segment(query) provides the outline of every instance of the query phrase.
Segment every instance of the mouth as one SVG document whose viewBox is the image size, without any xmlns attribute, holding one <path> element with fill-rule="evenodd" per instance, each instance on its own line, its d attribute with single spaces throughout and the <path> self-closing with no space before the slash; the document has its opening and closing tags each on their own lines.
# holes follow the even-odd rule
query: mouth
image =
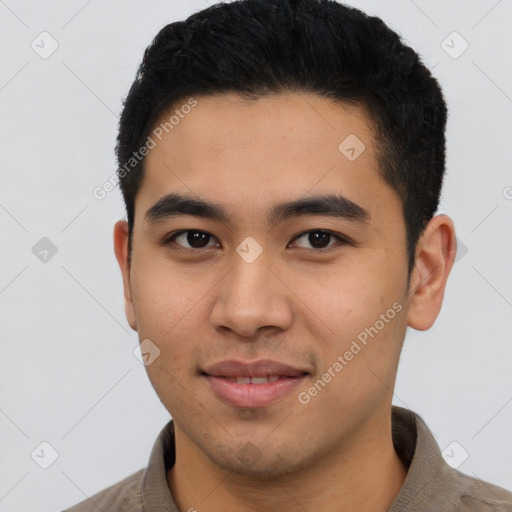
<svg viewBox="0 0 512 512">
<path fill-rule="evenodd" d="M 241 408 L 261 408 L 269 405 L 288 394 L 311 374 L 307 369 L 270 360 L 261 360 L 250 363 L 245 363 L 241 361 L 231 360 L 220 362 L 210 366 L 200 373 L 217 399 L 230 406 Z"/>
<path fill-rule="evenodd" d="M 261 377 L 249 377 L 241 376 L 233 377 L 225 376 L 224 378 L 230 382 L 234 382 L 240 384 L 253 384 L 257 385 L 275 382 L 276 381 L 282 378 L 290 378 L 280 375 L 269 375 Z"/>
</svg>

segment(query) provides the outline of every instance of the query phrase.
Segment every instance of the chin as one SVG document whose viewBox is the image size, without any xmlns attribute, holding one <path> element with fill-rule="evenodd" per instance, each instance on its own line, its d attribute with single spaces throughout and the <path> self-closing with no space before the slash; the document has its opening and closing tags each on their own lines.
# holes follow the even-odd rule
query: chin
<svg viewBox="0 0 512 512">
<path fill-rule="evenodd" d="M 237 448 L 226 450 L 227 453 L 209 453 L 209 458 L 216 464 L 224 469 L 241 476 L 266 480 L 293 473 L 307 465 L 303 457 L 299 461 L 296 457 L 300 456 L 296 453 L 286 456 L 278 452 L 273 448 L 266 447 L 261 450 L 249 441 Z"/>
</svg>

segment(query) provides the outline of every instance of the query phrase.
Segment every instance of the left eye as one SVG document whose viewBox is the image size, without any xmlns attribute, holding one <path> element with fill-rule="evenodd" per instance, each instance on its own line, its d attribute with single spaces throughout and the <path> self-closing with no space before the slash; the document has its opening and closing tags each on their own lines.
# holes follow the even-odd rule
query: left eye
<svg viewBox="0 0 512 512">
<path fill-rule="evenodd" d="M 306 241 L 306 244 L 310 244 L 310 248 L 305 245 L 299 245 L 299 247 L 319 249 L 325 249 L 335 244 L 329 243 L 335 241 L 332 239 L 336 239 L 340 242 L 343 243 L 347 242 L 344 239 L 336 235 L 329 231 L 325 230 L 312 230 L 314 231 L 309 231 L 298 236 L 294 239 L 295 241 L 303 239 Z"/>
</svg>

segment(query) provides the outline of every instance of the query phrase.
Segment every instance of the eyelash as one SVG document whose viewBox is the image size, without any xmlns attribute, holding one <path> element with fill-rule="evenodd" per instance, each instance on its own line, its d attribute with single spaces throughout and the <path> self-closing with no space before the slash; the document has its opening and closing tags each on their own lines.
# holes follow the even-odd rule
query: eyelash
<svg viewBox="0 0 512 512">
<path fill-rule="evenodd" d="M 328 247 L 319 249 L 315 248 L 307 249 L 305 250 L 311 250 L 317 253 L 328 252 L 337 246 L 349 244 L 352 242 L 347 237 L 326 229 L 314 229 L 305 231 L 293 237 L 292 241 L 300 238 L 311 233 L 322 233 L 327 234 L 339 240 L 337 244 L 329 245 Z M 182 234 L 191 233 L 200 233 L 208 235 L 211 237 L 215 238 L 214 235 L 202 230 L 188 229 L 190 230 L 182 230 L 171 234 L 164 238 L 162 245 L 166 246 L 172 243 L 177 245 L 180 250 L 198 252 L 209 249 L 214 246 L 208 246 L 201 248 L 190 248 L 179 245 L 175 242 L 175 238 Z M 299 249 L 306 249 L 302 247 L 299 247 Z"/>
</svg>

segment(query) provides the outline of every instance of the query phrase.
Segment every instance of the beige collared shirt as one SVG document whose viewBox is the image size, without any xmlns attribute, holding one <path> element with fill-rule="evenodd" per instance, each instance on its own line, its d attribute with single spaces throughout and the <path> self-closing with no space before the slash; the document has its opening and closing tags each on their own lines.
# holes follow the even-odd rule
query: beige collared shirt
<svg viewBox="0 0 512 512">
<path fill-rule="evenodd" d="M 393 406 L 392 425 L 395 450 L 408 469 L 407 476 L 400 492 L 388 512 L 512 512 L 512 492 L 480 480 L 467 476 L 452 468 L 444 461 L 434 437 L 422 419 L 412 411 Z M 69 509 L 65 512 L 159 512 L 179 512 L 173 500 L 166 478 L 166 472 L 174 463 L 174 426 L 172 419 L 161 431 L 153 447 L 147 468 L 138 471 L 116 484 L 111 486 Z"/>
</svg>

